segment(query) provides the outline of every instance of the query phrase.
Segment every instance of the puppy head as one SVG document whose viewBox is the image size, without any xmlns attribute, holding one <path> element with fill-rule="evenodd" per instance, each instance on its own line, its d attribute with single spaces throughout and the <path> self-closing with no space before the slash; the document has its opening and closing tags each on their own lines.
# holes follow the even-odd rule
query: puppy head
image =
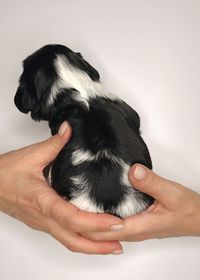
<svg viewBox="0 0 200 280">
<path fill-rule="evenodd" d="M 56 84 L 59 79 L 59 73 L 55 63 L 58 57 L 62 57 L 62 59 L 66 59 L 68 64 L 79 71 L 83 72 L 93 81 L 99 81 L 99 74 L 89 63 L 85 61 L 80 53 L 76 53 L 64 46 L 60 45 L 46 45 L 28 57 L 23 61 L 23 72 L 19 80 L 19 86 L 16 93 L 14 100 L 17 107 L 21 112 L 26 113 L 31 112 L 31 117 L 35 120 L 48 120 L 51 112 L 52 106 L 48 101 L 52 92 L 56 90 Z M 72 86 L 67 89 L 73 88 L 73 84 Z"/>
</svg>

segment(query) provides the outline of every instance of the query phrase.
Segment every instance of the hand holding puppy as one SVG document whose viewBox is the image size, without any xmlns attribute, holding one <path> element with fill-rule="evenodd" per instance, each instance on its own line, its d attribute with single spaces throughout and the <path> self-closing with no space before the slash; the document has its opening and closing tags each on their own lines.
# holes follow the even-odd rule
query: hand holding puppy
<svg viewBox="0 0 200 280">
<path fill-rule="evenodd" d="M 83 235 L 93 240 L 101 240 L 105 241 L 107 240 L 130 241 L 140 241 L 148 239 L 181 236 L 200 236 L 200 195 L 185 187 L 177 183 L 170 181 L 159 176 L 147 168 L 139 164 L 136 164 L 130 169 L 129 178 L 132 184 L 137 189 L 152 196 L 156 199 L 156 202 L 145 211 L 137 215 L 124 219 L 125 227 L 123 231 L 114 233 L 107 232 L 101 233 L 84 233 Z"/>
<path fill-rule="evenodd" d="M 50 234 L 70 250 L 74 252 L 78 252 L 90 254 L 107 254 L 112 253 L 117 254 L 122 252 L 122 247 L 119 241 L 140 241 L 153 238 L 161 238 L 173 236 L 200 236 L 200 195 L 183 186 L 160 177 L 145 167 L 137 164 L 130 169 L 129 176 L 131 182 L 134 187 L 150 195 L 156 199 L 156 202 L 145 211 L 137 215 L 122 220 L 112 215 L 90 213 L 80 210 L 60 197 L 47 183 L 43 175 L 43 170 L 57 155 L 69 139 L 71 134 L 71 128 L 65 122 L 60 128 L 59 133 L 45 141 L 19 150 L 0 155 L 0 210 L 20 220 L 32 228 L 46 232 Z"/>
<path fill-rule="evenodd" d="M 116 254 L 122 252 L 122 247 L 119 242 L 115 241 L 95 242 L 82 237 L 79 232 L 117 230 L 123 221 L 112 215 L 89 213 L 80 210 L 60 197 L 47 183 L 43 175 L 43 168 L 55 159 L 57 155 L 69 139 L 71 134 L 71 128 L 64 122 L 58 134 L 41 143 L 35 144 L 25 148 L 0 155 L 0 210 L 33 228 L 39 230 L 46 232 L 50 234 L 70 250 L 74 252 L 78 252 L 90 254 Z"/>
</svg>

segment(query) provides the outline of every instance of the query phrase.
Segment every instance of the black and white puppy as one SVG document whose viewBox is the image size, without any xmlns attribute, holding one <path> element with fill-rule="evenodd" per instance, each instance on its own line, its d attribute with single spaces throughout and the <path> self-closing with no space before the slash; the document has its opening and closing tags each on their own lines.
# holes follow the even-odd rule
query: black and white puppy
<svg viewBox="0 0 200 280">
<path fill-rule="evenodd" d="M 141 163 L 151 169 L 152 165 L 148 149 L 140 135 L 140 118 L 134 110 L 117 96 L 107 91 L 101 84 L 99 74 L 89 63 L 85 61 L 80 53 L 74 52 L 65 46 L 59 45 L 46 45 L 28 57 L 23 62 L 23 70 L 15 97 L 15 103 L 18 109 L 24 113 L 31 112 L 31 117 L 37 121 L 44 120 L 48 121 L 52 134 L 56 134 L 62 122 L 66 120 L 70 123 L 73 133 L 69 143 L 64 147 L 50 168 L 51 185 L 59 194 L 67 199 L 78 208 L 87 211 L 100 213 L 107 212 L 123 218 L 141 212 L 153 203 L 153 198 L 133 188 L 128 179 L 129 167 L 135 163 Z"/>
</svg>

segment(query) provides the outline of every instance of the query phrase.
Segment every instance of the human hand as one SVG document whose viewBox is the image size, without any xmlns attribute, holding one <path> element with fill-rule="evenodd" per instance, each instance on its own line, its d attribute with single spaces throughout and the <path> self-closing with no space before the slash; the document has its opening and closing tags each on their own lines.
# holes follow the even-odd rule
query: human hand
<svg viewBox="0 0 200 280">
<path fill-rule="evenodd" d="M 129 180 L 135 188 L 150 195 L 156 199 L 155 203 L 143 212 L 137 215 L 124 219 L 125 227 L 123 231 L 114 233 L 109 232 L 99 233 L 83 233 L 82 235 L 93 240 L 101 240 L 105 241 L 107 240 L 130 241 L 140 241 L 148 239 L 181 236 L 200 236 L 200 195 L 185 187 L 179 184 L 160 177 L 150 170 L 140 164 L 136 164 L 130 169 L 129 176 Z"/>
<path fill-rule="evenodd" d="M 89 240 L 80 235 L 79 232 L 104 231 L 111 230 L 111 226 L 123 224 L 122 220 L 114 216 L 106 214 L 98 214 L 81 211 L 58 195 L 52 188 L 48 186 L 43 174 L 43 170 L 48 164 L 54 160 L 60 151 L 68 141 L 71 135 L 71 128 L 66 122 L 61 125 L 58 134 L 45 141 L 14 151 L 0 155 L 0 210 L 11 216 L 12 216 L 33 228 L 39 230 L 46 232 L 50 234 L 70 250 L 74 252 L 78 252 L 90 254 L 107 254 L 112 253 L 117 254 L 122 251 L 122 245 L 117 241 L 109 241 L 99 242 Z M 114 227 L 113 230 L 120 229 L 120 226 Z"/>
</svg>

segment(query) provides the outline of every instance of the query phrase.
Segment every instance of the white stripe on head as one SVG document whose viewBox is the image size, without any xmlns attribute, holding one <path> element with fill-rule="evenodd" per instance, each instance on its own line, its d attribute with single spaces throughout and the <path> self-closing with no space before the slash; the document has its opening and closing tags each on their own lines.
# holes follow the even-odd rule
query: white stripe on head
<svg viewBox="0 0 200 280">
<path fill-rule="evenodd" d="M 58 79 L 52 88 L 51 93 L 48 100 L 48 104 L 51 105 L 59 94 L 62 89 L 66 88 L 70 89 L 74 89 L 79 92 L 74 92 L 73 97 L 77 102 L 83 103 L 89 109 L 89 99 L 97 97 L 104 97 L 113 100 L 119 99 L 117 96 L 105 90 L 100 82 L 93 81 L 86 72 L 78 68 L 73 66 L 64 55 L 58 55 L 54 62 L 54 63 L 58 77 Z"/>
</svg>

